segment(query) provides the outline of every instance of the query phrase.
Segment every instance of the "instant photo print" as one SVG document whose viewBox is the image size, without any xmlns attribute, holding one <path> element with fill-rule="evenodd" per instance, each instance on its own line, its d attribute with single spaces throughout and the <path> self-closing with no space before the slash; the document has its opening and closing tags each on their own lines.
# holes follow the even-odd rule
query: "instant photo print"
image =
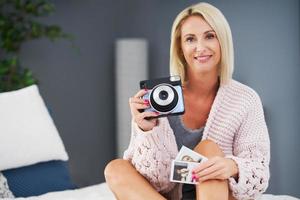
<svg viewBox="0 0 300 200">
<path fill-rule="evenodd" d="M 200 154 L 184 146 L 183 145 L 179 152 L 175 159 L 175 160 L 172 161 L 170 179 L 171 182 L 176 182 L 190 184 L 197 184 L 197 180 L 193 178 L 192 174 L 192 170 L 197 167 L 200 163 L 205 161 L 209 159 Z"/>
<path fill-rule="evenodd" d="M 207 160 L 207 158 L 196 152 L 190 149 L 183 145 L 180 150 L 178 154 L 175 159 L 175 160 L 180 161 L 195 162 L 200 163 Z"/>
<path fill-rule="evenodd" d="M 183 114 L 185 110 L 184 107 L 184 102 L 181 83 L 181 80 L 179 76 L 171 76 L 169 77 L 161 78 L 157 79 L 145 80 L 140 82 L 140 88 L 149 90 L 147 94 L 143 96 L 143 100 L 144 99 L 149 101 L 150 107 L 144 110 L 145 112 L 149 111 L 150 112 L 155 112 L 159 113 L 157 117 L 161 117 L 169 115 L 178 115 Z"/>
<path fill-rule="evenodd" d="M 192 174 L 192 170 L 199 165 L 199 163 L 191 162 L 186 162 L 173 160 L 172 162 L 170 180 L 172 182 L 176 182 L 190 184 L 197 184 L 197 180 L 193 178 Z"/>
</svg>

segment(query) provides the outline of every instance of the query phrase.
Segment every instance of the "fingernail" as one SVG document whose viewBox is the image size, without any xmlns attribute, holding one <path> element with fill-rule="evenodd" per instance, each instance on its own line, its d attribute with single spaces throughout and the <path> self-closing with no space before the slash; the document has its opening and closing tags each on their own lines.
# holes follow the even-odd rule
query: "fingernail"
<svg viewBox="0 0 300 200">
<path fill-rule="evenodd" d="M 146 104 L 149 104 L 149 101 L 148 100 L 144 100 L 145 105 Z"/>
<path fill-rule="evenodd" d="M 192 178 L 192 180 L 198 181 L 198 177 L 193 175 Z"/>
<path fill-rule="evenodd" d="M 195 174 L 195 171 L 192 171 L 192 174 Z"/>
<path fill-rule="evenodd" d="M 156 116 L 157 115 L 161 114 L 159 112 L 155 112 Z"/>
<path fill-rule="evenodd" d="M 144 88 L 144 91 L 147 92 L 149 90 L 146 88 Z"/>
</svg>

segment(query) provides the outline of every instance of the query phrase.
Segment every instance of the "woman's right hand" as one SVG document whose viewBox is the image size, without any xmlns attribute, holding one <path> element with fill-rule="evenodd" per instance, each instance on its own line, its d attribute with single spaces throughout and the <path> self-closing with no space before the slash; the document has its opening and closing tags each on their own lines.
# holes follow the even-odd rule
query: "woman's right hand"
<svg viewBox="0 0 300 200">
<path fill-rule="evenodd" d="M 158 119 L 156 118 L 151 118 L 151 117 L 155 117 L 159 115 L 158 114 L 157 112 L 143 112 L 139 111 L 150 107 L 149 101 L 141 98 L 148 92 L 146 89 L 142 89 L 133 96 L 134 97 L 129 98 L 129 102 L 132 118 L 133 116 L 133 119 L 137 124 L 143 131 L 147 131 L 151 130 L 157 125 L 158 121 Z M 150 118 L 151 119 L 147 119 L 145 118 Z"/>
</svg>

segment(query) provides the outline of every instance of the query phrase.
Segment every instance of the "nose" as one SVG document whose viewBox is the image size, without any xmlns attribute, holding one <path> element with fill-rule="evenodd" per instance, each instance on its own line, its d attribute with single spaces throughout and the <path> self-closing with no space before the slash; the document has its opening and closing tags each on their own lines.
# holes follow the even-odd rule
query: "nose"
<svg viewBox="0 0 300 200">
<path fill-rule="evenodd" d="M 198 41 L 197 42 L 195 49 L 196 52 L 201 52 L 205 50 L 206 48 L 206 46 L 204 42 L 200 40 Z"/>
</svg>

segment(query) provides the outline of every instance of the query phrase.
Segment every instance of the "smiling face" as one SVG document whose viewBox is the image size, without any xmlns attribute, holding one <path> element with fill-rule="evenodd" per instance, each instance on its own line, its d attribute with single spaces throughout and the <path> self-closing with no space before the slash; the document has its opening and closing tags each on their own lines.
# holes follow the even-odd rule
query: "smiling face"
<svg viewBox="0 0 300 200">
<path fill-rule="evenodd" d="M 197 74 L 215 73 L 218 74 L 218 65 L 220 61 L 221 53 L 220 45 L 215 32 L 205 20 L 200 16 L 189 16 L 183 23 L 181 27 L 181 47 L 185 60 L 187 64 L 187 75 L 196 73 Z"/>
</svg>

